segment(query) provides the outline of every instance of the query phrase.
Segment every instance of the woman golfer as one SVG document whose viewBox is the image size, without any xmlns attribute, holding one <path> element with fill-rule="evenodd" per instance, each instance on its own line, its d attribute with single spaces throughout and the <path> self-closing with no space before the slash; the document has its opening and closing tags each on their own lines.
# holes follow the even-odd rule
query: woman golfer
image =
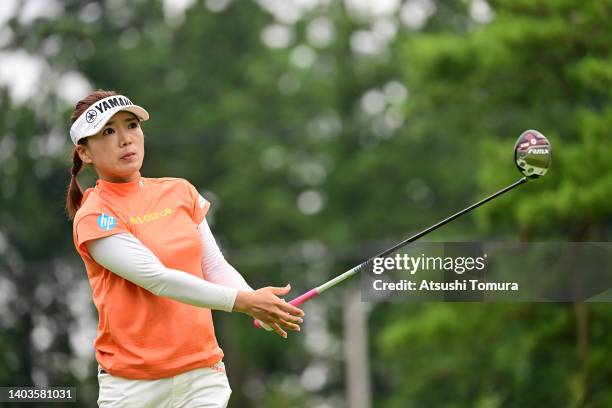
<svg viewBox="0 0 612 408">
<path fill-rule="evenodd" d="M 97 334 L 94 344 L 98 368 L 99 393 L 98 406 L 106 407 L 226 407 L 231 393 L 222 360 L 223 353 L 215 337 L 211 309 L 245 313 L 268 324 L 282 337 L 288 336 L 283 328 L 299 331 L 303 312 L 279 297 L 287 294 L 291 287 L 269 287 L 252 290 L 239 273 L 225 261 L 204 218 L 210 205 L 187 180 L 176 178 L 145 178 L 139 173 L 144 157 L 144 136 L 140 123 L 150 118 L 148 112 L 115 92 L 98 90 L 78 102 L 72 114 L 70 136 L 74 144 L 72 175 L 67 194 L 67 211 L 73 222 L 73 241 L 85 265 L 99 319 Z M 83 193 L 77 181 L 83 163 L 92 165 L 98 176 L 97 184 Z"/>
</svg>

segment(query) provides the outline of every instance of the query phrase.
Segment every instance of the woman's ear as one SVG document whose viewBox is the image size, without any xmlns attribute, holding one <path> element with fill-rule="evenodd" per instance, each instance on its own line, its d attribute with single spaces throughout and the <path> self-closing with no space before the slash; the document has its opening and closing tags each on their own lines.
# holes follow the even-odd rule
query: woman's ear
<svg viewBox="0 0 612 408">
<path fill-rule="evenodd" d="M 92 164 L 93 162 L 88 150 L 84 145 L 77 145 L 76 150 L 83 163 L 88 164 Z"/>
</svg>

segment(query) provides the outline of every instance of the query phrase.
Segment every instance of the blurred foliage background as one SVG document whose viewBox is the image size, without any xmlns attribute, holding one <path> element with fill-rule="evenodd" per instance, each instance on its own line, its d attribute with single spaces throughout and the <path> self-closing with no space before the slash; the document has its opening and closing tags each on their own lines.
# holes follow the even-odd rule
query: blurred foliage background
<svg viewBox="0 0 612 408">
<path fill-rule="evenodd" d="M 147 177 L 171 176 L 188 178 L 214 204 L 208 219 L 228 259 L 254 287 L 292 283 L 295 295 L 349 268 L 389 244 L 423 228 L 518 179 L 512 156 L 513 143 L 522 131 L 533 127 L 548 136 L 555 150 L 550 174 L 427 236 L 430 241 L 466 240 L 609 241 L 612 234 L 612 0 L 261 0 L 255 1 L 209 0 L 70 1 L 9 0 L 0 5 L 0 385 L 77 386 L 80 406 L 95 406 L 97 383 L 93 347 L 97 318 L 84 268 L 72 244 L 71 225 L 63 210 L 70 163 L 69 116 L 74 104 L 94 88 L 115 89 L 147 108 L 153 117 L 144 125 L 147 155 L 142 172 Z M 230 407 L 606 407 L 612 405 L 611 310 L 608 304 L 361 304 L 355 281 L 304 306 L 308 317 L 302 331 L 286 340 L 252 328 L 247 317 L 215 312 L 216 328 L 234 391 Z M 93 185 L 95 174 L 90 171 L 81 177 L 82 185 Z"/>
</svg>

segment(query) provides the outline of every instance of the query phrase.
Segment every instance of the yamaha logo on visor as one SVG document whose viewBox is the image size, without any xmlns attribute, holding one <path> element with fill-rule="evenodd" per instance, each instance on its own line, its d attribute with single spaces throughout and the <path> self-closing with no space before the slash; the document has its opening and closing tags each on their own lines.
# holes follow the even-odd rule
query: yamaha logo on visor
<svg viewBox="0 0 612 408">
<path fill-rule="evenodd" d="M 73 143 L 77 145 L 80 139 L 93 135 L 100 131 L 111 118 L 115 114 L 120 111 L 127 111 L 133 113 L 139 120 L 144 121 L 149 120 L 149 113 L 143 108 L 133 104 L 130 99 L 122 95 L 111 95 L 92 104 L 87 110 L 82 113 L 72 125 L 70 129 L 70 136 Z"/>
<path fill-rule="evenodd" d="M 97 117 L 97 113 L 95 109 L 90 109 L 86 114 L 86 120 L 88 123 L 92 123 L 96 118 Z"/>
</svg>

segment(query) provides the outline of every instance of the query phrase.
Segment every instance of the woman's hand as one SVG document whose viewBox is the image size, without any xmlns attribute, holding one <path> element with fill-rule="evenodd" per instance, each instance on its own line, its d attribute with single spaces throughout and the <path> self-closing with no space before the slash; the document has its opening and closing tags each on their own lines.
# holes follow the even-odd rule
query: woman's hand
<svg viewBox="0 0 612 408">
<path fill-rule="evenodd" d="M 233 311 L 241 312 L 249 315 L 272 327 L 280 336 L 286 338 L 287 334 L 281 327 L 296 331 L 300 331 L 300 325 L 303 321 L 301 317 L 304 316 L 304 312 L 300 309 L 288 303 L 283 299 L 279 297 L 287 294 L 291 289 L 289 284 L 285 287 L 266 287 L 253 291 L 239 291 L 236 298 Z"/>
</svg>

